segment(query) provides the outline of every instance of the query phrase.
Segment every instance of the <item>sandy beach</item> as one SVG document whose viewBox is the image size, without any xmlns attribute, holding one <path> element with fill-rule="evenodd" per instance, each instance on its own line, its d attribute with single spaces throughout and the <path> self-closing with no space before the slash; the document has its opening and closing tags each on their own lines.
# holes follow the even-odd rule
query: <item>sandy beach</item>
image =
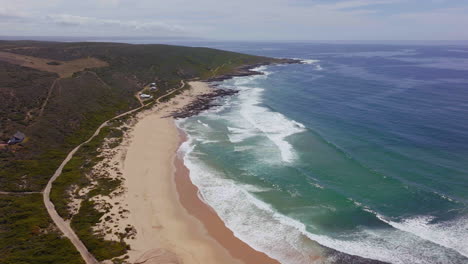
<svg viewBox="0 0 468 264">
<path fill-rule="evenodd" d="M 209 93 L 211 89 L 205 82 L 191 82 L 191 89 L 177 96 L 171 100 L 141 114 L 137 118 L 137 122 L 129 133 L 129 138 L 122 160 L 121 166 L 125 192 L 121 199 L 128 211 L 124 220 L 118 224 L 123 225 L 132 225 L 136 231 L 136 235 L 130 239 L 125 239 L 131 248 L 128 255 L 130 262 L 135 263 L 261 263 L 279 263 L 263 253 L 256 251 L 234 236 L 212 209 L 200 200 L 198 196 L 198 189 L 191 183 L 188 171 L 181 160 L 177 158 L 176 152 L 183 138 L 178 131 L 172 117 L 165 117 L 170 113 L 189 104 L 196 96 Z"/>
</svg>

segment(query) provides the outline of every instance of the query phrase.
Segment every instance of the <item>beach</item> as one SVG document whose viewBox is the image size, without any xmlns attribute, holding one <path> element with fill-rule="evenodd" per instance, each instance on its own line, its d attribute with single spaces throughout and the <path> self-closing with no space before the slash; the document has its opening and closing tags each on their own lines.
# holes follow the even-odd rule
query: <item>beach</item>
<svg viewBox="0 0 468 264">
<path fill-rule="evenodd" d="M 197 96 L 210 93 L 211 89 L 205 82 L 191 82 L 191 89 L 172 99 L 138 115 L 136 123 L 128 134 L 128 140 L 121 160 L 122 175 L 125 192 L 120 201 L 125 203 L 124 207 L 128 212 L 125 219 L 120 224 L 133 226 L 136 232 L 134 238 L 125 240 L 131 247 L 128 254 L 131 263 L 279 263 L 263 253 L 256 251 L 240 240 L 235 237 L 211 208 L 200 200 L 197 188 L 191 183 L 188 171 L 176 154 L 178 148 L 183 137 L 178 130 L 172 117 L 166 117 L 171 113 L 182 108 L 195 100 Z"/>
</svg>

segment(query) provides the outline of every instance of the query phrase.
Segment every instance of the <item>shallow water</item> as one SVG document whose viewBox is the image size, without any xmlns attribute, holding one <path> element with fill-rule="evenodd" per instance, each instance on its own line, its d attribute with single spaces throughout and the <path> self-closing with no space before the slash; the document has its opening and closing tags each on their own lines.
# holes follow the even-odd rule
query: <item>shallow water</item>
<svg viewBox="0 0 468 264">
<path fill-rule="evenodd" d="M 178 126 L 187 132 L 190 140 L 181 146 L 193 182 L 199 187 L 205 201 L 209 203 L 236 235 L 254 247 L 285 263 L 310 263 L 310 255 L 327 255 L 321 245 L 349 254 L 394 263 L 468 263 L 468 244 L 463 241 L 468 235 L 468 120 L 468 47 L 356 45 L 268 44 L 217 44 L 218 48 L 269 56 L 303 59 L 307 64 L 270 66 L 260 68 L 266 75 L 237 78 L 220 83 L 220 87 L 239 89 L 239 95 L 222 99 L 224 106 L 178 122 Z"/>
</svg>

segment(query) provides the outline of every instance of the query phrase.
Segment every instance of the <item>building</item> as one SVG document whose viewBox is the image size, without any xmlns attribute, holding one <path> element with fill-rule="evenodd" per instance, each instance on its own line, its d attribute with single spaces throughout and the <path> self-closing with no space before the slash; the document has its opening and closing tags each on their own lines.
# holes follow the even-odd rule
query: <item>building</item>
<svg viewBox="0 0 468 264">
<path fill-rule="evenodd" d="M 152 98 L 152 96 L 147 94 L 142 94 L 144 93 L 140 94 L 140 98 L 144 99 L 148 99 Z"/>
<path fill-rule="evenodd" d="M 21 132 L 17 131 L 19 132 L 17 132 L 12 136 L 14 137 L 11 137 L 7 143 L 10 145 L 17 144 L 23 142 L 25 138 L 25 134 Z"/>
</svg>

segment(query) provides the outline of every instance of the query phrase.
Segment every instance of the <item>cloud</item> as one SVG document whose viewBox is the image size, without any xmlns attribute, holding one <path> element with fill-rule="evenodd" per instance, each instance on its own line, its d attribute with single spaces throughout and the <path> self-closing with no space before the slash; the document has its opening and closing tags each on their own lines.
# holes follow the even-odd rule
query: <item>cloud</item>
<svg viewBox="0 0 468 264">
<path fill-rule="evenodd" d="M 407 25 L 406 31 L 409 31 L 413 33 L 415 37 L 426 39 L 437 38 L 441 39 L 443 35 L 445 39 L 464 40 L 468 39 L 468 31 L 465 30 L 468 25 L 468 8 L 442 8 L 421 12 L 410 12 L 393 15 L 392 19 L 403 25 Z"/>
<path fill-rule="evenodd" d="M 3 6 L 1 7 L 0 8 L 0 20 L 5 21 L 17 20 L 16 21 L 26 18 L 28 16 L 27 13 L 20 11 L 16 9 L 10 8 Z"/>
<path fill-rule="evenodd" d="M 132 20 L 126 21 L 111 19 L 106 19 L 66 14 L 55 14 L 53 15 L 48 15 L 47 18 L 54 23 L 64 26 L 92 26 L 115 27 L 119 27 L 124 28 L 128 30 L 143 31 L 147 31 L 152 32 L 157 31 L 179 33 L 185 33 L 185 29 L 181 26 L 158 21 L 138 21 Z"/>
<path fill-rule="evenodd" d="M 315 5 L 315 8 L 321 8 L 329 10 L 344 10 L 349 9 L 358 8 L 388 4 L 392 4 L 400 2 L 402 0 L 352 0 L 350 1 L 340 1 L 335 3 L 321 4 Z"/>
<path fill-rule="evenodd" d="M 403 13 L 394 16 L 405 20 L 411 20 L 418 23 L 429 23 L 431 24 L 435 23 L 440 24 L 464 24 L 465 28 L 467 26 L 466 22 L 468 22 L 468 18 L 467 14 L 468 12 L 468 8 L 447 8 L 443 9 L 439 9 L 430 11 L 423 12 Z"/>
<path fill-rule="evenodd" d="M 418 0 L 239 0 L 235 1 L 201 0 L 194 1 L 180 0 L 83 0 L 76 1 L 60 0 L 0 0 L 0 31 L 0 35 L 29 31 L 31 35 L 61 35 L 65 34 L 86 36 L 107 35 L 174 36 L 193 36 L 216 39 L 259 40 L 284 39 L 294 40 L 353 39 L 405 39 L 409 38 L 428 39 L 455 39 L 468 38 L 465 28 L 468 24 L 466 16 L 468 4 L 460 1 L 448 1 L 430 0 L 421 5 Z"/>
</svg>

